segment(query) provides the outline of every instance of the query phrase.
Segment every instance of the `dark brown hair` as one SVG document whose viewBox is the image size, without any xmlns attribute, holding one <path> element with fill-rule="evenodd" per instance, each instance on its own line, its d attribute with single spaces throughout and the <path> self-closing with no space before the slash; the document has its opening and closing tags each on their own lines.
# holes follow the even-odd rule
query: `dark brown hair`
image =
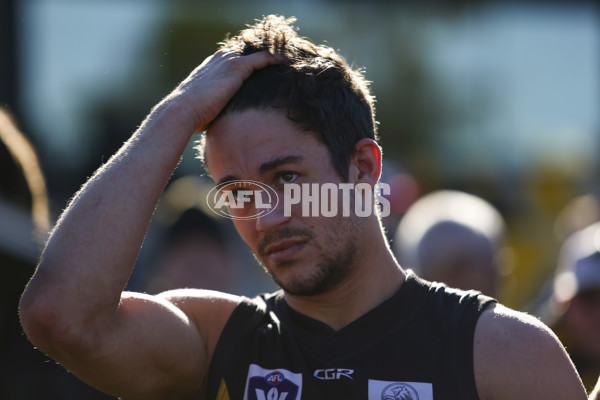
<svg viewBox="0 0 600 400">
<path fill-rule="evenodd" d="M 283 109 L 289 118 L 303 130 L 315 132 L 328 149 L 334 168 L 343 179 L 347 180 L 349 163 L 356 143 L 363 138 L 377 139 L 377 133 L 373 97 L 369 91 L 369 82 L 364 78 L 362 69 L 354 69 L 329 46 L 315 45 L 306 38 L 299 36 L 293 24 L 296 19 L 270 15 L 245 28 L 236 36 L 227 39 L 219 45 L 221 49 L 230 49 L 245 55 L 261 51 L 265 51 L 284 56 L 287 62 L 257 70 L 249 77 L 223 110 L 219 116 L 251 109 Z"/>
</svg>

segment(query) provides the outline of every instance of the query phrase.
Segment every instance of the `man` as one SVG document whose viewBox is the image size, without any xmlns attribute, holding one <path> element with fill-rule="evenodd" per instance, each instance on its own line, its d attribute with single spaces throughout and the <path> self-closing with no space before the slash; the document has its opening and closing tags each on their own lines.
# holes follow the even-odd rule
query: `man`
<svg viewBox="0 0 600 400">
<path fill-rule="evenodd" d="M 414 271 L 425 280 L 443 282 L 452 287 L 466 290 L 473 289 L 496 299 L 501 291 L 502 282 L 500 255 L 505 246 L 505 226 L 503 218 L 493 205 L 481 198 L 465 192 L 450 190 L 437 190 L 422 197 L 409 208 L 396 229 L 394 245 L 400 264 Z"/>
<path fill-rule="evenodd" d="M 569 353 L 585 386 L 592 388 L 600 371 L 600 313 L 600 222 L 596 222 L 569 235 L 561 247 L 559 254 L 555 275 L 552 295 L 544 307 L 547 311 L 542 317 L 569 349 Z"/>
<path fill-rule="evenodd" d="M 32 342 L 91 385 L 126 399 L 282 399 L 377 398 L 585 399 L 585 391 L 563 347 L 545 326 L 532 318 L 504 308 L 486 297 L 430 284 L 406 272 L 395 262 L 383 236 L 377 214 L 323 217 L 305 216 L 297 205 L 286 211 L 282 205 L 253 219 L 234 218 L 237 231 L 284 291 L 252 300 L 216 292 L 182 289 L 155 296 L 123 292 L 157 201 L 193 132 L 207 131 L 203 151 L 208 173 L 220 184 L 242 180 L 266 185 L 281 194 L 288 183 L 376 185 L 381 171 L 381 151 L 375 140 L 375 125 L 371 100 L 363 76 L 350 68 L 332 49 L 314 45 L 297 35 L 289 20 L 271 15 L 225 43 L 223 48 L 207 59 L 167 97 L 155 107 L 131 140 L 79 190 L 55 226 L 36 273 L 24 293 L 20 307 L 23 327 Z M 352 204 L 366 200 L 359 195 Z"/>
</svg>

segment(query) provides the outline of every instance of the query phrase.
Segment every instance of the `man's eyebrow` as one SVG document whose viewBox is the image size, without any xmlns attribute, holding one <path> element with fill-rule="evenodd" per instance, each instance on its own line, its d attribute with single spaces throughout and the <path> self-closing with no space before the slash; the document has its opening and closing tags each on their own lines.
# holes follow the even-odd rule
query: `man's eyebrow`
<svg viewBox="0 0 600 400">
<path fill-rule="evenodd" d="M 238 178 L 232 175 L 227 175 L 219 180 L 216 185 L 217 186 L 225 184 L 225 183 L 238 180 Z"/>
<path fill-rule="evenodd" d="M 303 160 L 304 158 L 303 156 L 293 155 L 289 155 L 287 156 L 283 156 L 272 159 L 261 164 L 259 168 L 259 173 L 263 174 L 282 165 L 290 163 L 297 163 Z"/>
<path fill-rule="evenodd" d="M 265 162 L 259 166 L 259 171 L 261 175 L 280 166 L 290 163 L 297 163 L 303 160 L 304 158 L 303 156 L 293 155 L 288 155 L 275 158 Z M 240 179 L 233 175 L 226 175 L 217 181 L 217 186 L 230 182 L 235 181 Z"/>
</svg>

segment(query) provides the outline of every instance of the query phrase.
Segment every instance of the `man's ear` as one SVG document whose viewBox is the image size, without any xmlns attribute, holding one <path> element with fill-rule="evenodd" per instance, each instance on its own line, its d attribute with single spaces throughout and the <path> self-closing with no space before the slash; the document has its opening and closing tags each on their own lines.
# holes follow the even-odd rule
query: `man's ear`
<svg viewBox="0 0 600 400">
<path fill-rule="evenodd" d="M 373 186 L 376 185 L 380 178 L 382 167 L 382 151 L 378 144 L 372 139 L 365 138 L 357 142 L 355 146 L 355 152 L 351 159 L 350 168 L 350 179 L 354 178 L 355 182 L 359 183 L 362 182 L 367 183 Z"/>
</svg>

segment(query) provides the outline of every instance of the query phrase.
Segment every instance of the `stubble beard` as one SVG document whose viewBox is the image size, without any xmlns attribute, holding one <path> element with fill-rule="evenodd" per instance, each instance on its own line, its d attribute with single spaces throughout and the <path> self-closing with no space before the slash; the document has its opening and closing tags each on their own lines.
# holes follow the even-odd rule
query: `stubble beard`
<svg viewBox="0 0 600 400">
<path fill-rule="evenodd" d="M 312 296 L 322 294 L 327 292 L 344 282 L 353 273 L 356 257 L 358 252 L 357 241 L 354 235 L 360 229 L 354 222 L 349 224 L 332 224 L 331 233 L 327 238 L 327 243 L 316 244 L 321 257 L 316 263 L 315 267 L 311 269 L 310 275 L 285 281 L 279 277 L 267 264 L 266 260 L 267 256 L 260 251 L 254 256 L 266 272 L 274 280 L 276 284 L 289 294 L 297 296 Z M 279 239 L 295 237 L 305 237 L 310 242 L 314 238 L 314 234 L 308 230 L 290 229 L 285 229 L 276 237 Z M 276 265 L 281 268 L 292 267 L 296 261 L 285 261 Z M 339 239 L 344 239 L 343 246 L 336 246 L 336 242 L 339 243 Z M 271 239 L 269 238 L 262 242 L 266 245 Z M 302 268 L 312 268 L 308 265 Z M 266 247 L 262 246 L 258 249 Z M 327 247 L 331 247 L 330 251 Z"/>
</svg>

